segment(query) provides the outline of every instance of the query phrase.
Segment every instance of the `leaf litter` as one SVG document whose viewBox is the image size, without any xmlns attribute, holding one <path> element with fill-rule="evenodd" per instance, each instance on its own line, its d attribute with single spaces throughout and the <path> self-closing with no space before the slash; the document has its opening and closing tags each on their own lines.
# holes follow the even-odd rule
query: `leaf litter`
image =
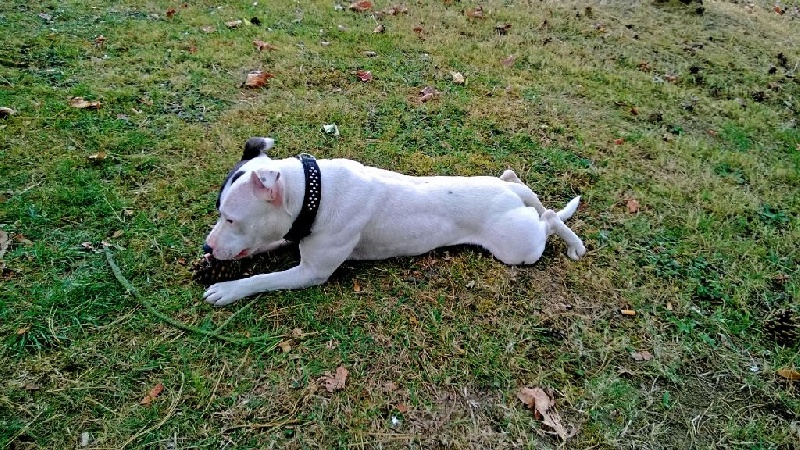
<svg viewBox="0 0 800 450">
<path fill-rule="evenodd" d="M 321 377 L 318 380 L 329 393 L 344 389 L 349 371 L 342 366 L 338 366 L 334 374 L 328 371 Z"/>
<path fill-rule="evenodd" d="M 260 88 L 266 85 L 269 78 L 273 78 L 275 76 L 269 72 L 255 71 L 247 74 L 246 79 L 244 83 L 244 87 L 253 89 Z"/>
<path fill-rule="evenodd" d="M 517 392 L 517 396 L 528 408 L 533 409 L 535 418 L 540 419 L 544 425 L 550 428 L 564 441 L 575 435 L 576 431 L 574 428 L 569 432 L 562 426 L 560 415 L 554 410 L 555 402 L 552 396 L 539 387 L 531 388 L 524 387 Z"/>
<path fill-rule="evenodd" d="M 164 391 L 164 387 L 162 383 L 159 383 L 153 387 L 144 397 L 140 402 L 140 404 L 145 405 L 149 405 Z"/>
</svg>

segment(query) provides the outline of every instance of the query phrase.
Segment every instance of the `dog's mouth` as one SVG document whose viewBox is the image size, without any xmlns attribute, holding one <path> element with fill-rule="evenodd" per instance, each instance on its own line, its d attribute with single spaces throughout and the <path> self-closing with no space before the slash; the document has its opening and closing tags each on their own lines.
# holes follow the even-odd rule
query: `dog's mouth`
<svg viewBox="0 0 800 450">
<path fill-rule="evenodd" d="M 241 259 L 246 257 L 249 256 L 250 253 L 248 249 L 244 249 L 233 258 L 234 259 Z"/>
</svg>

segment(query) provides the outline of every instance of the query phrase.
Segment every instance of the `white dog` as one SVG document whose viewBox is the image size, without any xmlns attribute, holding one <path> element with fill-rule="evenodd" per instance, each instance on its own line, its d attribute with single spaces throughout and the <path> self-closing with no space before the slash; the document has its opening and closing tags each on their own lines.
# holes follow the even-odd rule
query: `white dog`
<svg viewBox="0 0 800 450">
<path fill-rule="evenodd" d="M 263 291 L 302 288 L 323 283 L 346 260 L 376 260 L 399 256 L 419 255 L 439 247 L 466 244 L 480 245 L 505 264 L 532 264 L 541 257 L 549 234 L 556 234 L 567 242 L 567 256 L 576 260 L 585 254 L 585 248 L 580 238 L 562 222 L 576 211 L 581 197 L 573 198 L 562 211 L 546 210 L 532 190 L 523 184 L 513 171 L 507 170 L 499 177 L 415 177 L 371 167 L 347 159 L 315 160 L 308 156 L 276 160 L 264 154 L 275 142 L 268 138 L 250 138 L 246 144 L 242 159 L 228 175 L 220 191 L 218 202 L 219 218 L 203 247 L 219 260 L 238 259 L 277 248 L 292 241 L 299 242 L 300 264 L 290 269 L 211 285 L 203 295 L 207 302 L 220 306 Z"/>
</svg>

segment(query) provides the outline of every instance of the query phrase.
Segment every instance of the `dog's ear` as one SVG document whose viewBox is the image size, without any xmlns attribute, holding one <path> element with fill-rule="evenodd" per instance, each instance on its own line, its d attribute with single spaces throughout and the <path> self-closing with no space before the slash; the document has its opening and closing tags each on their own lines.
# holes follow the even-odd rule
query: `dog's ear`
<svg viewBox="0 0 800 450">
<path fill-rule="evenodd" d="M 272 148 L 275 142 L 273 138 L 259 137 L 251 137 L 246 142 L 242 156 L 242 160 L 250 160 L 257 157 L 266 156 L 266 151 Z"/>
<path fill-rule="evenodd" d="M 275 170 L 262 169 L 260 170 L 252 171 L 250 180 L 256 197 L 269 202 L 276 206 L 282 205 L 284 196 L 283 183 L 280 172 Z"/>
</svg>

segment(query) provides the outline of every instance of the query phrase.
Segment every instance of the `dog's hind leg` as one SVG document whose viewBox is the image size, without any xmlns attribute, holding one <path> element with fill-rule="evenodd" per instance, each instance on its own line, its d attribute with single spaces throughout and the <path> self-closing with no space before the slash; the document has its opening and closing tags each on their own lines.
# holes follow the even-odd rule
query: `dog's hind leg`
<svg viewBox="0 0 800 450">
<path fill-rule="evenodd" d="M 557 235 L 566 241 L 568 247 L 567 254 L 572 260 L 578 260 L 585 254 L 586 250 L 582 241 L 570 228 L 566 226 L 561 218 L 561 212 L 557 213 L 552 210 L 547 210 L 540 218 L 546 225 L 548 236 L 553 234 Z"/>
<path fill-rule="evenodd" d="M 510 169 L 504 171 L 502 175 L 499 178 L 504 181 L 509 182 L 517 183 L 519 184 L 523 184 L 514 171 Z"/>
</svg>

